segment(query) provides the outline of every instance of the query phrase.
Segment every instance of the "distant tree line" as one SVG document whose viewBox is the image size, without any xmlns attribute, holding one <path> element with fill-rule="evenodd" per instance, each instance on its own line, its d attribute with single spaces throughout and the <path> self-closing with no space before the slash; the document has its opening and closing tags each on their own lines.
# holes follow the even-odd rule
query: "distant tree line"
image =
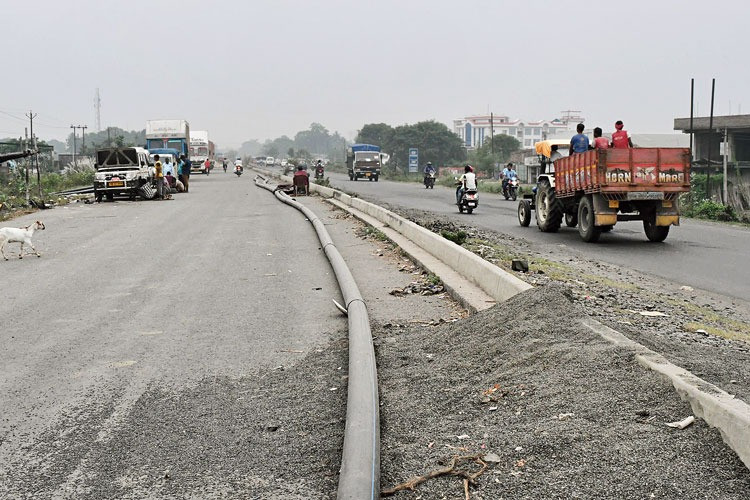
<svg viewBox="0 0 750 500">
<path fill-rule="evenodd" d="M 85 135 L 85 141 L 80 132 L 76 132 L 76 138 L 75 142 L 78 154 L 85 155 L 93 155 L 97 148 L 108 147 L 125 147 L 138 146 L 145 147 L 145 129 L 137 131 L 127 131 L 118 127 L 111 127 L 99 132 L 87 132 Z M 72 152 L 74 144 L 73 137 L 73 133 L 69 133 L 66 142 L 68 151 Z"/>
<path fill-rule="evenodd" d="M 240 154 L 248 156 L 256 156 L 261 155 L 265 156 L 299 158 L 308 158 L 312 156 L 324 156 L 334 161 L 343 162 L 347 140 L 337 132 L 331 133 L 322 125 L 318 123 L 312 123 L 309 129 L 298 132 L 293 138 L 283 135 L 275 139 L 270 139 L 261 144 L 258 140 L 245 141 L 239 149 Z"/>
<path fill-rule="evenodd" d="M 356 142 L 379 145 L 383 152 L 390 155 L 389 164 L 385 166 L 386 173 L 407 173 L 409 148 L 418 148 L 420 169 L 429 161 L 436 166 L 456 165 L 466 160 L 467 154 L 461 139 L 445 125 L 433 120 L 419 122 L 411 125 L 402 125 L 395 127 L 382 123 L 365 124 L 356 136 Z"/>
</svg>

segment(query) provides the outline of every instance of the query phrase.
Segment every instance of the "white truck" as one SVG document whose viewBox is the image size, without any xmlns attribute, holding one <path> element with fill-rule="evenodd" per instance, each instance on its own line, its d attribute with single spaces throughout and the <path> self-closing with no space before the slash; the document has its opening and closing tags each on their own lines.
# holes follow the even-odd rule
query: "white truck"
<svg viewBox="0 0 750 500">
<path fill-rule="evenodd" d="M 208 174 L 213 166 L 215 161 L 215 147 L 213 142 L 209 140 L 209 136 L 208 131 L 191 131 L 190 140 L 190 159 L 192 163 L 191 172 Z M 207 168 L 205 164 L 208 158 L 211 167 Z"/>
<path fill-rule="evenodd" d="M 146 149 L 153 153 L 159 153 L 155 150 L 172 149 L 176 150 L 179 155 L 189 155 L 190 137 L 190 129 L 187 120 L 162 119 L 157 120 L 148 120 L 146 123 Z"/>
</svg>

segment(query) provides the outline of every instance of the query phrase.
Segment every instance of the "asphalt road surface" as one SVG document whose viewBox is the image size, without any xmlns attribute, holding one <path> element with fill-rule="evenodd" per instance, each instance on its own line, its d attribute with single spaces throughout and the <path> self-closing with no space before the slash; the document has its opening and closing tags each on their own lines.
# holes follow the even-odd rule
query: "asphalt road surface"
<svg viewBox="0 0 750 500">
<path fill-rule="evenodd" d="M 172 201 L 131 202 L 123 200 L 90 205 L 76 204 L 26 216 L 12 222 L 20 226 L 41 218 L 48 229 L 35 235 L 35 244 L 44 256 L 1 261 L 3 281 L 0 382 L 0 498 L 14 498 L 29 494 L 37 498 L 118 496 L 117 487 L 133 492 L 140 473 L 115 464 L 105 472 L 98 462 L 122 451 L 122 446 L 106 449 L 123 420 L 133 418 L 135 405 L 152 407 L 189 387 L 224 387 L 211 381 L 246 376 L 299 359 L 336 332 L 346 335 L 346 320 L 332 307 L 331 298 L 341 301 L 337 285 L 315 235 L 302 214 L 278 202 L 269 192 L 255 187 L 250 174 L 239 177 L 219 171 L 209 176 L 192 176 L 190 194 L 177 194 Z M 167 442 L 139 443 L 147 438 L 136 433 L 126 446 L 145 450 L 139 461 L 159 452 L 177 462 L 181 452 L 180 437 L 185 431 L 166 423 L 161 432 Z M 159 414 L 131 424 L 136 430 L 159 421 Z M 201 489 L 226 480 L 201 477 Z M 209 423 L 222 409 L 206 408 L 205 420 Z M 214 463 L 205 470 L 221 470 Z"/>
<path fill-rule="evenodd" d="M 377 182 L 362 180 L 350 181 L 345 173 L 327 172 L 332 186 L 350 193 L 357 193 L 361 198 L 388 206 L 423 210 L 445 215 L 453 220 L 525 239 L 537 245 L 555 248 L 574 257 L 583 256 L 626 267 L 664 278 L 676 283 L 750 301 L 750 268 L 747 264 L 747 253 L 750 246 L 750 228 L 700 221 L 683 218 L 679 227 L 672 227 L 666 242 L 653 244 L 646 239 L 641 222 L 622 222 L 617 224 L 612 232 L 604 234 L 596 245 L 581 241 L 577 228 L 562 227 L 557 234 L 543 233 L 536 228 L 533 216 L 531 225 L 525 228 L 520 226 L 517 219 L 517 202 L 506 201 L 499 195 L 480 193 L 480 206 L 472 215 L 458 213 L 453 189 L 435 185 L 434 190 L 425 189 L 422 184 L 394 182 L 381 179 Z"/>
</svg>

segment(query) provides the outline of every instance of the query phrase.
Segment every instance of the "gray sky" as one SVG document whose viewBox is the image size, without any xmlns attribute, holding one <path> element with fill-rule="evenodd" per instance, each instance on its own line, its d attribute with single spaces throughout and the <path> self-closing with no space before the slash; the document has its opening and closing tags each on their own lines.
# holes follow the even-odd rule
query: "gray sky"
<svg viewBox="0 0 750 500">
<path fill-rule="evenodd" d="M 292 136 L 317 121 L 351 139 L 364 123 L 383 122 L 394 125 L 434 119 L 452 127 L 452 119 L 489 112 L 527 120 L 555 118 L 565 109 L 580 110 L 588 125 L 610 131 L 615 120 L 622 119 L 631 133 L 671 133 L 674 116 L 689 116 L 689 78 L 696 77 L 698 112 L 709 113 L 711 77 L 718 79 L 714 114 L 750 113 L 749 1 L 684 0 L 581 2 L 564 1 L 332 0 L 170 0 L 38 0 L 34 2 L 1 1 L 6 70 L 0 83 L 0 136 L 21 136 L 25 124 L 17 119 L 30 109 L 39 114 L 34 127 L 40 137 L 64 139 L 72 123 L 95 127 L 94 92 L 100 87 L 102 126 L 114 125 L 129 129 L 143 129 L 147 119 L 186 118 L 194 129 L 207 129 L 220 147 L 237 146 L 244 140 Z M 35 56 L 34 66 L 10 60 L 15 53 L 20 61 Z"/>
</svg>

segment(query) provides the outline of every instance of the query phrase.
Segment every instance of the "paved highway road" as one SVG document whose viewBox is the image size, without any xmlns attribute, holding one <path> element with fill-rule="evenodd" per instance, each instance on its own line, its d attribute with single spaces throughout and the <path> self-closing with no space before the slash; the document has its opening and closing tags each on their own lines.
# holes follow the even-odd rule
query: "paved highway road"
<svg viewBox="0 0 750 500">
<path fill-rule="evenodd" d="M 390 182 L 382 179 L 378 182 L 350 181 L 345 174 L 330 172 L 329 176 L 333 186 L 357 194 L 364 199 L 394 206 L 430 211 L 464 223 L 522 238 L 541 246 L 554 247 L 573 256 L 582 256 L 635 269 L 642 272 L 659 276 L 674 282 L 750 301 L 750 266 L 747 261 L 750 244 L 750 232 L 748 228 L 684 219 L 680 227 L 673 227 L 665 243 L 651 243 L 646 239 L 640 222 L 620 222 L 611 233 L 603 235 L 597 244 L 588 244 L 580 240 L 577 229 L 564 227 L 556 234 L 542 233 L 536 228 L 533 217 L 531 227 L 524 228 L 519 225 L 516 216 L 517 202 L 505 201 L 501 196 L 481 193 L 479 209 L 471 215 L 460 215 L 454 203 L 454 190 L 436 185 L 433 191 L 425 189 L 421 184 L 413 183 Z"/>
<path fill-rule="evenodd" d="M 338 288 L 314 232 L 302 214 L 278 202 L 269 192 L 255 187 L 250 174 L 240 178 L 219 172 L 208 177 L 194 176 L 189 194 L 177 194 L 172 201 L 83 204 L 36 213 L 13 222 L 22 225 L 41 217 L 47 228 L 33 237 L 43 256 L 1 261 L 4 300 L 0 301 L 2 360 L 0 367 L 0 498 L 83 498 L 171 496 L 164 478 L 167 471 L 190 487 L 191 494 L 204 499 L 233 480 L 246 487 L 254 480 L 251 467 L 236 455 L 255 451 L 236 446 L 230 431 L 249 427 L 231 414 L 231 409 L 215 405 L 226 393 L 247 393 L 251 389 L 233 386 L 240 376 L 251 383 L 258 370 L 289 365 L 336 335 L 346 335 L 346 321 L 331 304 L 331 297 L 341 301 Z M 171 416 L 159 413 L 167 407 L 195 417 L 188 432 Z"/>
</svg>

